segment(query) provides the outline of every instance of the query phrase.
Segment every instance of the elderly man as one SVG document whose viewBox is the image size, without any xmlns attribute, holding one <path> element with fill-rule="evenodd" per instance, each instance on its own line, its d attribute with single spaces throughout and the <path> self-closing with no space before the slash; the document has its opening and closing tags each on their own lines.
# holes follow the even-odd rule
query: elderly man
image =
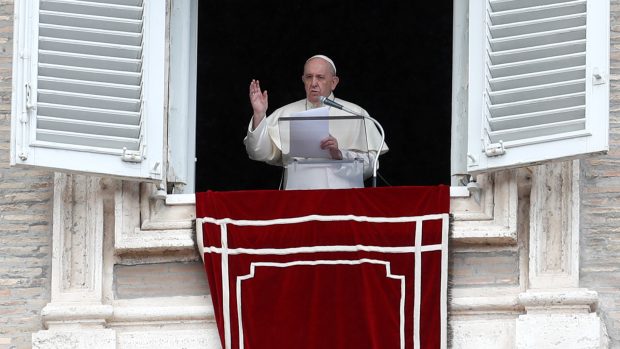
<svg viewBox="0 0 620 349">
<path fill-rule="evenodd" d="M 368 115 L 366 111 L 358 105 L 336 98 L 333 93 L 339 81 L 335 65 L 331 59 L 323 55 L 316 55 L 309 58 L 305 63 L 302 78 L 305 88 L 306 98 L 281 107 L 266 118 L 268 103 L 268 91 L 261 91 L 259 80 L 252 80 L 249 87 L 249 97 L 253 109 L 253 113 L 244 142 L 248 154 L 251 159 L 266 162 L 273 165 L 283 166 L 282 151 L 278 121 L 280 117 L 287 117 L 294 113 L 323 106 L 320 100 L 321 96 L 328 98 L 361 115 Z M 320 141 L 321 149 L 327 150 L 332 160 L 346 160 L 363 159 L 363 171 L 365 179 L 372 175 L 372 164 L 380 146 L 381 140 L 380 134 L 372 122 L 366 122 L 364 128 L 349 124 L 330 125 L 330 136 Z M 343 171 L 336 166 L 328 165 L 322 166 L 318 165 L 305 167 L 295 172 L 306 171 L 301 178 L 288 169 L 284 171 L 284 189 L 327 189 L 346 188 L 350 187 L 350 183 L 343 179 Z M 328 116 L 337 116 L 352 115 L 338 109 L 330 108 Z M 381 152 L 386 153 L 388 149 L 385 144 Z"/>
</svg>

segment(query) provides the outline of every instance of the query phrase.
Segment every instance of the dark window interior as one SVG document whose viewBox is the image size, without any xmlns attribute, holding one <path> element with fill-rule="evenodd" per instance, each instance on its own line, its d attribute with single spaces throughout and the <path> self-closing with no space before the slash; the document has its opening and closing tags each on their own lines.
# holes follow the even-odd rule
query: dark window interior
<svg viewBox="0 0 620 349">
<path fill-rule="evenodd" d="M 269 113 L 281 106 L 305 97 L 301 77 L 305 60 L 315 54 L 325 54 L 334 60 L 341 80 L 334 95 L 360 105 L 383 124 L 390 151 L 380 158 L 380 174 L 388 183 L 379 178 L 378 186 L 450 184 L 451 59 L 452 51 L 452 1 L 314 1 L 232 0 L 228 1 L 203 1 L 199 3 L 196 191 L 217 190 L 278 189 L 282 168 L 249 160 L 242 142 L 252 113 L 248 98 L 248 86 L 252 78 L 259 79 L 263 88 L 269 91 Z"/>
</svg>

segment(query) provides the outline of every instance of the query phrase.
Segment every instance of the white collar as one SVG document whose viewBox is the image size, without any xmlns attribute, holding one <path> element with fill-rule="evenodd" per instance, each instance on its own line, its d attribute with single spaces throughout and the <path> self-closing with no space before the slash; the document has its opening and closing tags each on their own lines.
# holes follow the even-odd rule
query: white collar
<svg viewBox="0 0 620 349">
<path fill-rule="evenodd" d="M 310 102 L 306 99 L 305 100 L 305 109 L 307 110 L 316 108 L 324 106 L 321 104 L 323 103 L 319 103 L 318 105 L 315 105 Z M 333 92 L 326 98 L 333 100 L 335 100 L 335 96 L 334 96 Z"/>
</svg>

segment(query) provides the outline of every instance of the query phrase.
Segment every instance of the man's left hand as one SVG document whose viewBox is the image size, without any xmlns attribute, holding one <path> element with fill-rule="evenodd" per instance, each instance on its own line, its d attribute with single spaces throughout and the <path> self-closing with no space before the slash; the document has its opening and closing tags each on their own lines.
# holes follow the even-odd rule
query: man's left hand
<svg viewBox="0 0 620 349">
<path fill-rule="evenodd" d="M 331 135 L 321 141 L 320 145 L 321 149 L 328 150 L 332 159 L 339 160 L 343 160 L 342 153 L 338 147 L 338 140 Z"/>
</svg>

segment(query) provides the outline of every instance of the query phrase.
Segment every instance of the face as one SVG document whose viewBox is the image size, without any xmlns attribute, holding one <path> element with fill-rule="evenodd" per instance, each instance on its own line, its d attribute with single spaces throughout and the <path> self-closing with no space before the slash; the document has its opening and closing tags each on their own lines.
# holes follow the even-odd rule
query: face
<svg viewBox="0 0 620 349">
<path fill-rule="evenodd" d="M 326 61 L 320 58 L 313 58 L 306 63 L 304 67 L 304 73 L 302 77 L 302 80 L 304 84 L 306 93 L 306 97 L 312 104 L 319 104 L 319 97 L 322 96 L 328 97 L 335 88 L 339 80 L 337 76 L 335 76 L 330 64 Z"/>
</svg>

